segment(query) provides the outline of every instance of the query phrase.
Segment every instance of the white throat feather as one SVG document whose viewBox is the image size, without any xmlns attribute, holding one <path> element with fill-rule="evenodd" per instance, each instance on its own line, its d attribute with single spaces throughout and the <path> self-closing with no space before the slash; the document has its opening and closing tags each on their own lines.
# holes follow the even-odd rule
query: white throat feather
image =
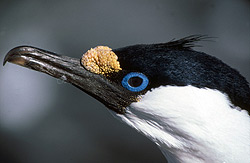
<svg viewBox="0 0 250 163">
<path fill-rule="evenodd" d="M 181 87 L 175 86 L 161 86 L 150 91 L 143 95 L 140 101 L 132 103 L 127 109 L 125 115 L 116 114 L 123 121 L 145 135 L 157 144 L 169 162 L 218 162 L 233 163 L 237 162 L 246 163 L 250 161 L 250 118 L 247 111 L 241 109 L 233 106 L 227 96 L 219 91 L 206 88 L 198 88 L 191 86 L 185 86 Z"/>
</svg>

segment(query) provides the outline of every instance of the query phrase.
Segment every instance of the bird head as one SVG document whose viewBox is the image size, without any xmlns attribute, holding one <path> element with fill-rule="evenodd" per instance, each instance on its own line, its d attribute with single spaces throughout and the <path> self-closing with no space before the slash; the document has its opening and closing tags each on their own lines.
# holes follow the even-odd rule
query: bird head
<svg viewBox="0 0 250 163">
<path fill-rule="evenodd" d="M 246 140 L 249 135 L 250 131 L 246 128 L 250 127 L 249 116 L 247 112 L 250 110 L 250 91 L 248 83 L 244 77 L 237 71 L 228 66 L 221 61 L 204 53 L 195 51 L 192 48 L 196 42 L 205 38 L 202 36 L 190 36 L 179 40 L 175 40 L 165 43 L 145 45 L 143 44 L 130 46 L 113 50 L 105 46 L 99 46 L 86 52 L 82 57 L 77 59 L 65 56 L 58 55 L 54 53 L 34 47 L 26 46 L 17 47 L 9 51 L 4 60 L 4 63 L 9 62 L 16 64 L 41 72 L 45 73 L 70 83 L 100 101 L 111 110 L 117 117 L 148 137 L 158 145 L 169 160 L 175 162 L 189 160 L 221 161 L 234 160 L 233 158 L 226 159 L 223 155 L 223 151 L 227 146 L 220 147 L 215 145 L 219 143 L 224 145 L 228 141 L 232 141 L 239 135 L 235 134 L 231 134 L 231 138 L 226 139 L 224 134 L 218 136 L 214 135 L 235 130 L 235 132 L 243 132 L 247 130 L 242 140 Z M 241 145 L 249 148 L 250 144 L 248 139 L 248 143 L 233 143 L 233 146 Z M 232 119 L 235 115 L 235 121 L 241 121 L 237 126 Z M 246 124 L 245 127 L 238 128 L 241 124 Z M 228 153 L 233 155 L 233 150 L 228 150 Z M 215 158 L 209 158 L 211 154 L 216 155 Z M 218 148 L 215 153 L 212 148 Z M 215 119 L 218 123 L 213 123 Z M 220 139 L 225 139 L 220 143 Z M 223 118 L 224 114 L 228 114 Z"/>
</svg>

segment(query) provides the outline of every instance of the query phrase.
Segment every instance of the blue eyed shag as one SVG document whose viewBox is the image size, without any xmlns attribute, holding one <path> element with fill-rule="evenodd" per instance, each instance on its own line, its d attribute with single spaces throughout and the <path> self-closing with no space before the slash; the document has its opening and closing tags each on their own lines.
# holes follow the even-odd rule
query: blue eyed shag
<svg viewBox="0 0 250 163">
<path fill-rule="evenodd" d="M 99 46 L 86 52 L 81 59 L 77 59 L 60 55 L 34 47 L 26 46 L 17 47 L 9 51 L 4 60 L 4 64 L 10 62 L 41 72 L 48 74 L 56 78 L 62 78 L 101 102 L 119 119 L 146 136 L 158 145 L 169 163 L 189 162 L 230 163 L 250 163 L 250 119 L 249 115 L 250 107 L 250 90 L 249 85 L 245 78 L 237 71 L 216 58 L 201 52 L 196 51 L 192 49 L 196 42 L 202 40 L 204 36 L 190 36 L 185 38 L 164 43 L 144 45 L 144 44 L 125 47 L 113 50 L 106 46 Z"/>
</svg>

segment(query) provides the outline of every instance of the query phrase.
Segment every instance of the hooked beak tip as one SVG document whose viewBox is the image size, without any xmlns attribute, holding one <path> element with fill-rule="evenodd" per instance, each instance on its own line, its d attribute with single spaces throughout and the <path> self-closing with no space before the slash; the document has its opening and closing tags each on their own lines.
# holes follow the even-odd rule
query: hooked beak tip
<svg viewBox="0 0 250 163">
<path fill-rule="evenodd" d="M 4 67 L 5 65 L 10 59 L 10 50 L 4 58 L 3 65 Z"/>
<path fill-rule="evenodd" d="M 28 51 L 29 50 L 27 49 L 32 47 L 24 46 L 21 46 L 14 48 L 9 51 L 6 55 L 3 62 L 3 66 L 5 66 L 6 63 L 9 62 L 19 65 L 23 66 L 27 64 L 27 59 L 23 58 L 26 57 L 21 55 L 21 54 Z"/>
</svg>

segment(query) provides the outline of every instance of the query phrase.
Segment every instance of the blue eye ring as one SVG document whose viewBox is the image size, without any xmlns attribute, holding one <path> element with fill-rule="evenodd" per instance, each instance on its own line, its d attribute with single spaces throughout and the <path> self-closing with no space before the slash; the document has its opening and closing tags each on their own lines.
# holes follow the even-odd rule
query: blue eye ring
<svg viewBox="0 0 250 163">
<path fill-rule="evenodd" d="M 130 72 L 132 73 L 128 73 L 122 80 L 122 86 L 130 91 L 135 92 L 139 92 L 143 90 L 148 86 L 149 82 L 148 78 L 143 74 L 142 73 L 134 72 Z M 131 79 L 133 82 L 133 78 L 138 80 L 138 79 L 140 80 L 138 84 L 138 82 L 135 84 L 139 86 L 132 86 L 130 82 L 131 82 Z"/>
</svg>

